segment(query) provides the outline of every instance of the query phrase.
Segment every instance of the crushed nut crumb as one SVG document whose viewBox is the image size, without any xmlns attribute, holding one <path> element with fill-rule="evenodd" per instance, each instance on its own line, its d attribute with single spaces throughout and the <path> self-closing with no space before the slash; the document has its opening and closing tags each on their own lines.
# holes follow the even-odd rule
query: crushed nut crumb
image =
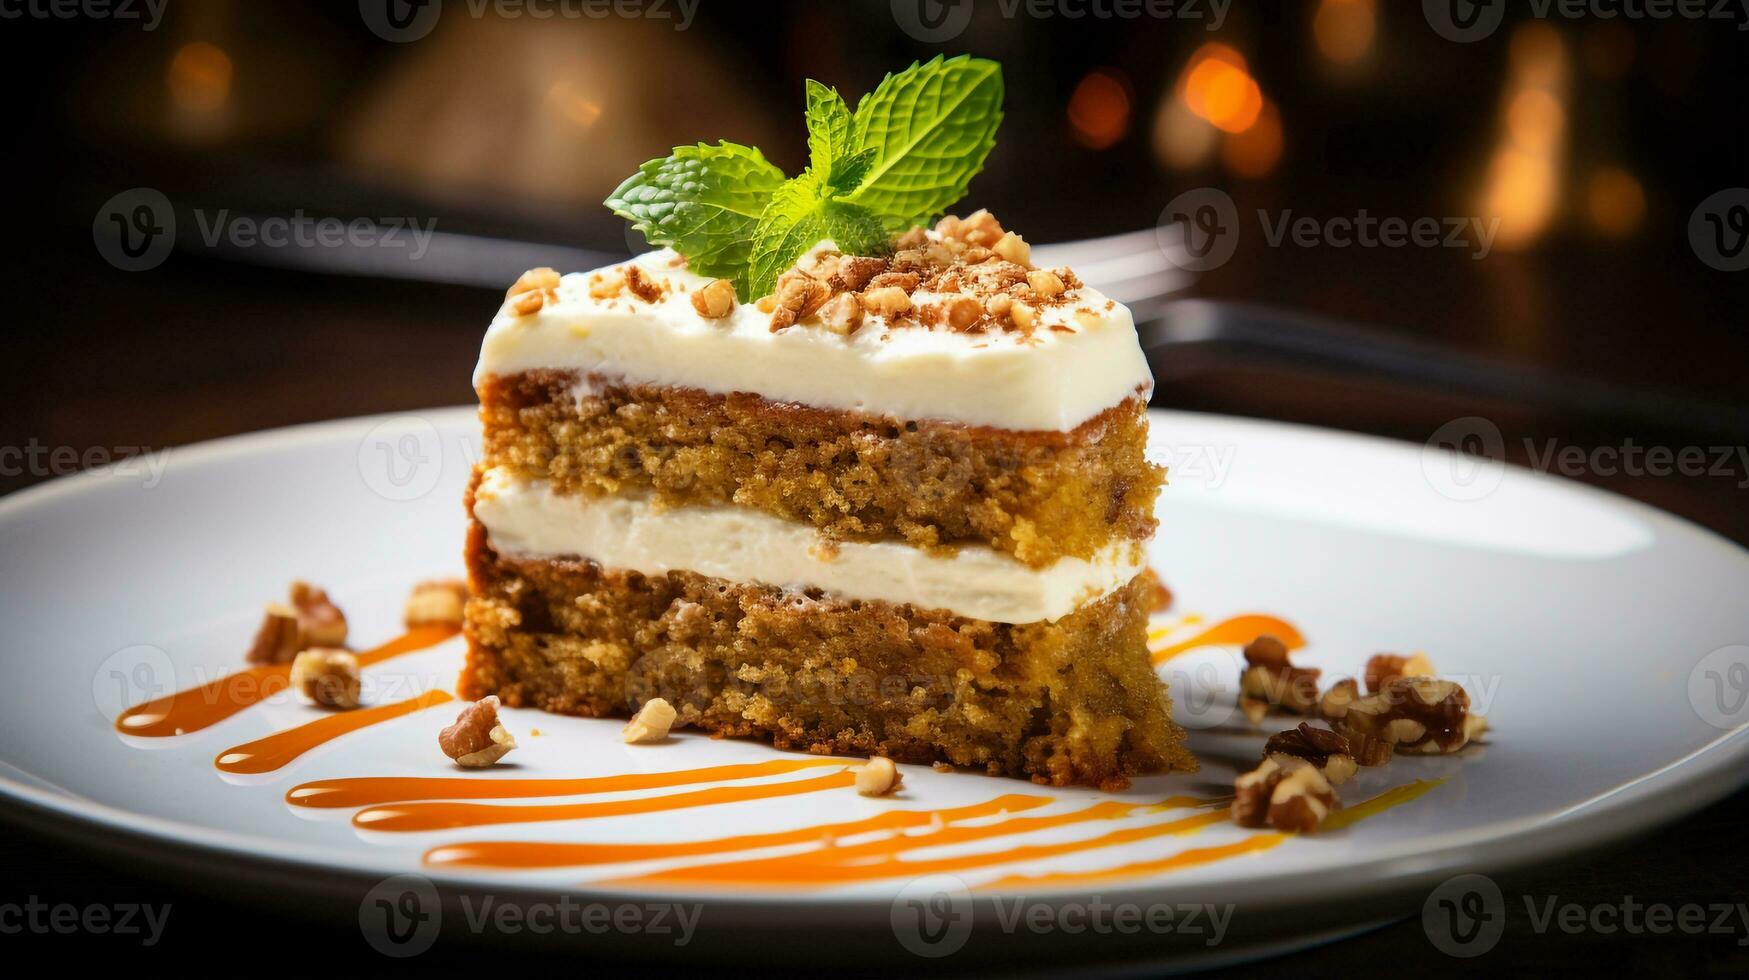
<svg viewBox="0 0 1749 980">
<path fill-rule="evenodd" d="M 1233 821 L 1242 826 L 1257 828 L 1268 826 L 1280 831 L 1302 833 L 1316 831 L 1326 816 L 1340 804 L 1335 791 L 1319 770 L 1304 760 L 1284 756 L 1284 759 L 1266 758 L 1256 769 L 1236 777 L 1234 800 L 1230 810 Z"/>
<path fill-rule="evenodd" d="M 862 796 L 877 797 L 892 794 L 901 788 L 903 780 L 902 774 L 891 759 L 883 756 L 874 756 L 864 765 L 855 769 L 855 789 Z"/>
<path fill-rule="evenodd" d="M 1466 691 L 1455 682 L 1426 677 L 1399 677 L 1386 682 L 1380 691 L 1354 701 L 1338 724 L 1338 729 L 1353 740 L 1356 735 L 1375 738 L 1391 745 L 1395 751 L 1413 754 L 1446 754 L 1459 751 L 1487 729 L 1486 717 L 1470 713 L 1470 701 Z"/>
<path fill-rule="evenodd" d="M 640 267 L 634 264 L 626 267 L 625 274 L 625 284 L 634 296 L 645 302 L 654 303 L 660 299 L 665 289 L 665 283 L 652 278 Z"/>
<path fill-rule="evenodd" d="M 1279 762 L 1286 758 L 1296 758 L 1309 763 L 1318 769 L 1331 784 L 1342 784 L 1357 771 L 1357 764 L 1347 739 L 1341 734 L 1326 728 L 1315 727 L 1303 721 L 1297 728 L 1283 731 L 1271 736 L 1265 744 L 1264 755 L 1266 759 L 1274 758 Z"/>
<path fill-rule="evenodd" d="M 1255 724 L 1272 709 L 1295 714 L 1311 714 L 1319 703 L 1316 683 L 1321 671 L 1315 668 L 1299 668 L 1291 665 L 1287 646 L 1275 636 L 1265 634 L 1258 637 L 1242 651 L 1249 666 L 1240 677 L 1240 705 L 1247 718 Z"/>
<path fill-rule="evenodd" d="M 506 299 L 530 292 L 555 289 L 560 285 L 561 277 L 554 269 L 547 267 L 537 267 L 524 272 L 506 292 Z"/>
<path fill-rule="evenodd" d="M 676 710 L 664 698 L 655 698 L 645 702 L 622 730 L 622 740 L 627 744 L 652 744 L 666 739 L 677 716 Z"/>
<path fill-rule="evenodd" d="M 1363 675 L 1368 693 L 1377 693 L 1390 681 L 1399 677 L 1433 677 L 1436 672 L 1430 660 L 1421 652 L 1407 657 L 1390 654 L 1378 654 L 1370 658 L 1365 666 Z"/>
<path fill-rule="evenodd" d="M 714 279 L 691 295 L 691 302 L 696 312 L 701 316 L 708 319 L 720 319 L 728 316 L 735 310 L 737 299 L 735 289 L 730 281 L 723 279 Z"/>
<path fill-rule="evenodd" d="M 325 590 L 301 581 L 292 582 L 290 590 L 290 605 L 296 610 L 300 626 L 302 647 L 318 646 L 339 647 L 345 644 L 348 634 L 348 625 L 345 615 L 329 598 Z"/>
</svg>

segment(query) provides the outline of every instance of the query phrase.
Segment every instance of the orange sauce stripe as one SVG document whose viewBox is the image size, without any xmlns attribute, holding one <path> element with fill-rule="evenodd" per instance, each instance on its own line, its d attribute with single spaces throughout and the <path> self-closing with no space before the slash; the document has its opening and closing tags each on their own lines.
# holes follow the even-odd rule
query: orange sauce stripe
<svg viewBox="0 0 1749 980">
<path fill-rule="evenodd" d="M 1228 818 L 1225 809 L 1165 822 L 1126 828 L 1085 840 L 1026 846 L 926 860 L 901 860 L 903 853 L 919 849 L 976 842 L 1091 821 L 1123 818 L 1141 809 L 1160 810 L 1170 804 L 1134 804 L 1111 801 L 1098 803 L 1070 813 L 1038 817 L 1020 817 L 988 825 L 949 827 L 926 836 L 890 838 L 855 846 L 830 848 L 776 858 L 681 867 L 615 881 L 624 884 L 661 884 L 681 882 L 700 885 L 826 885 L 898 876 L 914 876 L 975 869 L 1018 861 L 1027 861 L 1169 835 L 1192 833 Z"/>
<path fill-rule="evenodd" d="M 252 667 L 127 709 L 115 720 L 115 728 L 125 734 L 142 737 L 167 737 L 200 731 L 285 690 L 289 685 L 290 664 Z M 458 630 L 444 625 L 415 628 L 383 645 L 360 653 L 358 659 L 361 667 L 376 664 L 396 656 L 433 646 L 457 634 Z"/>
<path fill-rule="evenodd" d="M 1294 625 L 1279 618 L 1263 614 L 1245 614 L 1221 621 L 1180 642 L 1152 650 L 1152 662 L 1156 665 L 1195 648 L 1222 645 L 1245 645 L 1261 634 L 1273 634 L 1290 649 L 1299 649 L 1305 646 L 1305 640 Z"/>
<path fill-rule="evenodd" d="M 277 770 L 308 751 L 346 734 L 453 700 L 453 696 L 446 691 L 432 690 L 412 699 L 374 707 L 327 715 L 314 721 L 226 750 L 215 759 L 215 766 L 222 771 L 237 774 L 258 774 Z"/>
<path fill-rule="evenodd" d="M 983 889 L 1025 889 L 1063 885 L 1075 885 L 1150 876 L 1270 849 L 1283 843 L 1295 835 L 1274 833 L 1253 834 L 1233 844 L 1188 850 L 1157 859 L 1135 862 L 1090 872 L 1070 872 L 1040 875 L 1009 875 L 979 886 Z M 1440 780 L 1417 780 L 1394 788 L 1353 806 L 1338 810 L 1328 816 L 1320 828 L 1325 833 L 1341 829 L 1416 799 L 1446 781 Z"/>
<path fill-rule="evenodd" d="M 1021 812 L 1050 804 L 1052 797 L 1017 795 L 1006 795 L 978 804 L 938 810 L 895 810 L 857 821 L 803 827 L 784 831 L 687 842 L 622 844 L 504 841 L 468 842 L 434 848 L 425 854 L 425 863 L 434 866 L 514 868 L 559 868 L 697 855 L 715 855 L 780 846 L 814 843 L 829 846 L 838 838 L 878 832 L 890 832 L 944 825 L 1008 813 Z"/>
<path fill-rule="evenodd" d="M 517 806 L 439 802 L 418 802 L 369 807 L 354 815 L 352 823 L 362 829 L 395 832 L 416 832 L 464 827 L 586 819 L 668 811 L 718 804 L 785 797 L 853 786 L 856 775 L 849 769 L 814 778 L 742 786 L 720 787 L 670 795 L 588 803 Z"/>
<path fill-rule="evenodd" d="M 575 778 L 497 779 L 470 777 L 360 777 L 320 780 L 296 785 L 286 793 L 287 804 L 315 808 L 352 808 L 394 802 L 481 799 L 515 799 L 620 792 L 787 774 L 810 768 L 847 765 L 847 760 L 827 758 L 777 760 L 751 764 L 737 764 L 685 770 Z"/>
</svg>

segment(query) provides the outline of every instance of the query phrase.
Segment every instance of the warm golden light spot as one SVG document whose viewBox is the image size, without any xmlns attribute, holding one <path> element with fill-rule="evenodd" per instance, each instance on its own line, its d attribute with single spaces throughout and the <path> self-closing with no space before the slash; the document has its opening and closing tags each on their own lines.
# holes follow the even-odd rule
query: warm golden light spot
<svg viewBox="0 0 1749 980">
<path fill-rule="evenodd" d="M 1260 87 L 1245 70 L 1221 58 L 1207 58 L 1194 65 L 1185 81 L 1185 101 L 1190 110 L 1226 133 L 1242 132 L 1254 124 L 1262 109 L 1262 97 Z"/>
<path fill-rule="evenodd" d="M 208 42 L 198 41 L 186 44 L 177 51 L 169 64 L 166 81 L 171 99 L 178 108 L 198 112 L 210 112 L 223 108 L 229 99 L 234 73 L 232 60 L 221 48 Z"/>
<path fill-rule="evenodd" d="M 1321 53 L 1332 61 L 1345 64 L 1357 62 L 1369 53 L 1376 35 L 1376 0 L 1323 0 L 1314 16 L 1313 31 L 1315 41 Z"/>
<path fill-rule="evenodd" d="M 546 100 L 549 107 L 562 119 L 582 128 L 589 128 L 601 117 L 602 109 L 599 103 L 584 96 L 570 80 L 559 79 L 548 90 Z"/>
<path fill-rule="evenodd" d="M 1068 103 L 1067 114 L 1072 133 L 1078 142 L 1093 149 L 1104 149 L 1117 143 L 1128 130 L 1131 111 L 1129 90 L 1122 78 L 1111 71 L 1102 69 L 1090 73 L 1078 83 Z"/>
<path fill-rule="evenodd" d="M 1506 125 L 1509 141 L 1518 148 L 1538 152 L 1549 152 L 1560 138 L 1564 130 L 1565 112 L 1560 103 L 1546 90 L 1533 88 L 1520 91 L 1513 96 L 1507 107 Z"/>
<path fill-rule="evenodd" d="M 1255 124 L 1243 132 L 1227 136 L 1222 147 L 1222 159 L 1227 168 L 1239 176 L 1255 178 L 1268 174 L 1280 159 L 1283 148 L 1283 128 L 1279 111 L 1273 102 L 1265 101 Z"/>
<path fill-rule="evenodd" d="M 1646 206 L 1645 195 L 1640 181 L 1620 167 L 1603 167 L 1591 177 L 1587 187 L 1587 206 L 1591 220 L 1597 231 L 1607 237 L 1619 239 L 1630 237 L 1636 232 L 1644 217 Z"/>
<path fill-rule="evenodd" d="M 1192 113 L 1182 100 L 1168 93 L 1161 99 L 1156 115 L 1152 137 L 1154 153 L 1161 163 L 1171 168 L 1182 170 L 1193 169 L 1203 164 L 1215 150 L 1222 134 L 1204 119 Z"/>
<path fill-rule="evenodd" d="M 1542 87 L 1552 87 L 1561 82 L 1564 65 L 1563 39 L 1557 29 L 1545 22 L 1531 21 L 1520 26 L 1514 31 L 1509 44 L 1510 67 L 1523 85 Z"/>
</svg>

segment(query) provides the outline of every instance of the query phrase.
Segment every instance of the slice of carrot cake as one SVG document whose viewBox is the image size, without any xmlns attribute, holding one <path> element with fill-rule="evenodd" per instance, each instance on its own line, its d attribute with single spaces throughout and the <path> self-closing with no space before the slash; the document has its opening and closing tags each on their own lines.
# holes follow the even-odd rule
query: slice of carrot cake
<svg viewBox="0 0 1749 980">
<path fill-rule="evenodd" d="M 1117 785 L 1133 774 L 1193 766 L 1145 648 L 1150 591 L 1142 572 L 1162 472 L 1144 458 L 1150 377 L 1128 310 L 1080 283 L 1070 270 L 1034 268 L 1027 244 L 985 212 L 919 227 L 953 201 L 907 197 L 881 133 L 949 130 L 959 142 L 999 105 L 1000 79 L 987 61 L 940 59 L 889 78 L 851 114 L 832 91 L 810 84 L 809 126 L 826 131 L 802 177 L 762 182 L 757 150 L 736 147 L 734 165 L 684 153 L 649 164 L 608 202 L 666 248 L 587 274 L 532 270 L 515 284 L 487 334 L 476 375 L 486 447 L 470 488 L 468 655 L 461 693 L 582 716 L 624 715 L 659 696 L 678 709 L 676 726 L 765 739 L 783 747 L 949 763 L 1061 784 Z M 879 100 L 923 74 L 936 98 L 964 90 L 957 108 L 900 110 Z M 738 253 L 719 227 L 740 221 Z M 684 170 L 688 179 L 663 182 L 662 167 Z M 995 101 L 977 99 L 995 77 Z"/>
</svg>

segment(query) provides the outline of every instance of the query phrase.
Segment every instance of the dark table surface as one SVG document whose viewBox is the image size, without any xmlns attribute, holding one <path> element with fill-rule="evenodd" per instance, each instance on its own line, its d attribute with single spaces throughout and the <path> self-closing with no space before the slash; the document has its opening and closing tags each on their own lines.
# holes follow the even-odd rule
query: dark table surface
<svg viewBox="0 0 1749 980">
<path fill-rule="evenodd" d="M 123 274 L 98 262 L 82 229 L 13 259 L 11 304 L 26 328 L 7 331 L 0 345 L 14 372 L 0 417 L 0 446 L 164 447 L 293 423 L 470 402 L 469 378 L 480 334 L 497 298 L 484 290 L 307 276 L 180 254 L 152 273 Z M 1664 251 L 1665 259 L 1628 255 L 1568 259 L 1507 258 L 1480 268 L 1412 251 L 1380 257 L 1361 287 L 1350 256 L 1276 251 L 1251 252 L 1195 285 L 1195 295 L 1269 300 L 1332 316 L 1396 326 L 1455 345 L 1569 372 L 1740 401 L 1745 350 L 1740 285 Z M 214 896 L 162 872 L 100 856 L 88 845 L 21 831 L 0 835 L 0 902 L 170 902 L 175 910 L 154 956 L 122 937 L 7 934 L 6 948 L 130 960 L 141 965 L 208 962 L 247 969 L 264 941 L 376 967 L 348 910 L 305 909 L 306 922 L 231 895 Z M 1422 441 L 1443 422 L 1463 415 L 1486 415 L 1507 432 L 1510 457 L 1524 462 L 1523 440 L 1592 445 L 1711 445 L 1719 437 L 1646 430 L 1402 385 L 1340 381 L 1291 367 L 1217 360 L 1161 385 L 1156 402 L 1170 407 L 1289 420 Z M 1699 935 L 1539 934 L 1517 918 L 1497 948 L 1480 961 L 1455 960 L 1433 951 L 1412 902 L 1399 923 L 1283 959 L 1234 968 L 1235 975 L 1332 975 L 1409 966 L 1425 976 L 1583 971 L 1742 975 L 1749 972 L 1749 924 L 1737 919 L 1729 933 Z M 1739 793 L 1651 836 L 1498 877 L 1509 903 L 1552 896 L 1589 906 L 1623 902 L 1709 905 L 1749 901 L 1749 855 L 1742 843 L 1749 793 Z M 1740 543 L 1749 541 L 1743 474 L 1708 478 L 1584 474 L 1580 478 L 1677 513 Z M 443 949 L 442 967 L 505 969 L 499 953 L 460 946 Z M 50 474 L 0 476 L 0 491 L 16 490 Z M 239 957 L 211 961 L 215 947 Z"/>
</svg>

